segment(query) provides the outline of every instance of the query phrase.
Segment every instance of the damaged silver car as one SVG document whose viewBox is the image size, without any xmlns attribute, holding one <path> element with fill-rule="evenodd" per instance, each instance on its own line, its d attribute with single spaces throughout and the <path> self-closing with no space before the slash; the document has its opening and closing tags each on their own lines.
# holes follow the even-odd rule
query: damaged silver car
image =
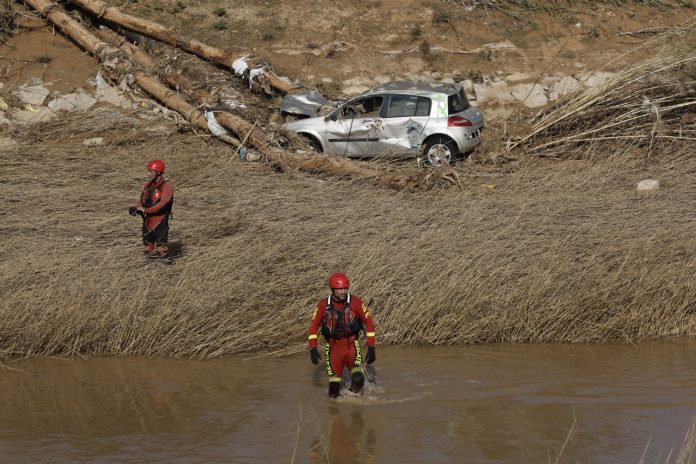
<svg viewBox="0 0 696 464">
<path fill-rule="evenodd" d="M 396 81 L 380 85 L 342 104 L 327 115 L 298 120 L 287 124 L 288 129 L 306 137 L 311 147 L 316 151 L 352 157 L 384 156 L 397 157 L 421 157 L 433 166 L 448 164 L 455 156 L 469 154 L 480 144 L 484 120 L 483 114 L 476 108 L 471 106 L 462 87 L 456 84 L 428 83 L 417 81 Z"/>
</svg>

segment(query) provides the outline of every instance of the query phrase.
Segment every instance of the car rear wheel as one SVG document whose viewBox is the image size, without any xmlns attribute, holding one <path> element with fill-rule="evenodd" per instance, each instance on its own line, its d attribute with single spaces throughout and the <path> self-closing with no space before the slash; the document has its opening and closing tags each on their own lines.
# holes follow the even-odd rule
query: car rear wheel
<svg viewBox="0 0 696 464">
<path fill-rule="evenodd" d="M 423 148 L 423 154 L 428 163 L 433 166 L 438 167 L 449 165 L 452 160 L 457 153 L 457 147 L 454 141 L 447 137 L 439 136 L 427 141 Z"/>
</svg>

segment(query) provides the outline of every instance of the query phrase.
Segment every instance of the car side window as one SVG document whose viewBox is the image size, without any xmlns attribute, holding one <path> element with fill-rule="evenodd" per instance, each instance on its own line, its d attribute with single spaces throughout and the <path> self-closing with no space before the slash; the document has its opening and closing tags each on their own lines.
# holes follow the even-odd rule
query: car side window
<svg viewBox="0 0 696 464">
<path fill-rule="evenodd" d="M 379 117 L 383 99 L 383 96 L 371 96 L 369 97 L 357 99 L 346 105 L 343 109 L 343 114 L 346 119 L 359 118 L 375 118 Z"/>
<path fill-rule="evenodd" d="M 429 116 L 431 104 L 430 98 L 410 95 L 392 95 L 389 100 L 389 103 L 386 112 L 385 118 L 404 117 Z"/>
</svg>

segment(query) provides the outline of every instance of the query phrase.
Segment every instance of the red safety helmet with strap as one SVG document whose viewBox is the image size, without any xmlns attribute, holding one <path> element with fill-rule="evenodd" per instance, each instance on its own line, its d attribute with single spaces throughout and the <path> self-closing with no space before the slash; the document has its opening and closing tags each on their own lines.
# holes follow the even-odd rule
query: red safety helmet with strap
<svg viewBox="0 0 696 464">
<path fill-rule="evenodd" d="M 334 289 L 348 289 L 350 284 L 348 277 L 342 273 L 333 273 L 329 278 L 328 282 L 329 288 Z"/>
<path fill-rule="evenodd" d="M 156 171 L 161 174 L 163 174 L 165 170 L 165 165 L 163 161 L 159 160 L 153 160 L 148 163 L 147 164 L 147 169 Z"/>
</svg>

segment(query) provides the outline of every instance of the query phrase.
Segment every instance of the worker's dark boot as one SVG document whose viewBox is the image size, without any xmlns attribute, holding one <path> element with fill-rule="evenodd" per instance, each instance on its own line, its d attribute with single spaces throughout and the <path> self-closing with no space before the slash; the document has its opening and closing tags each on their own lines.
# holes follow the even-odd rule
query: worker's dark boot
<svg viewBox="0 0 696 464">
<path fill-rule="evenodd" d="M 162 245 L 157 247 L 157 251 L 159 255 L 159 257 L 163 258 L 167 256 L 169 252 L 169 249 L 166 245 Z"/>
<path fill-rule="evenodd" d="M 349 389 L 351 392 L 356 393 L 360 392 L 363 388 L 365 379 L 363 373 L 358 371 L 359 372 L 354 372 L 351 376 L 351 385 Z"/>
<path fill-rule="evenodd" d="M 340 382 L 329 382 L 329 396 L 333 398 L 335 398 L 339 396 L 340 386 Z"/>
</svg>

